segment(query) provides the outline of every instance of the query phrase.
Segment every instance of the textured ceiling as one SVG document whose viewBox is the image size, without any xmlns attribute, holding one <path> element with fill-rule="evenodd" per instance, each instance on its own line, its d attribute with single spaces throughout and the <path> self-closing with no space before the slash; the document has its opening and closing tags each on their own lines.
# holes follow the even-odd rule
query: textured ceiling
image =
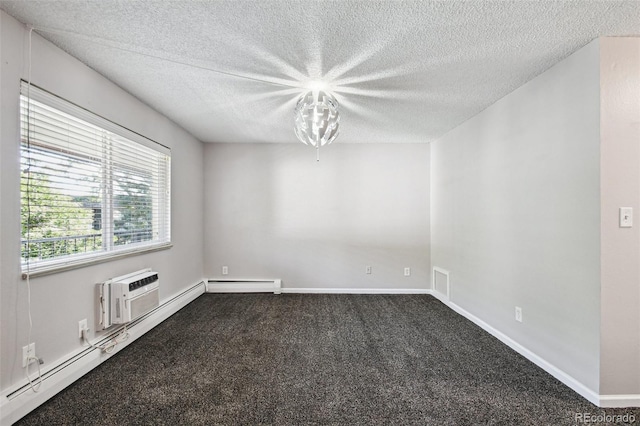
<svg viewBox="0 0 640 426">
<path fill-rule="evenodd" d="M 168 117 L 205 142 L 294 142 L 293 111 L 297 98 L 310 81 L 321 80 L 329 84 L 341 107 L 341 133 L 336 142 L 356 143 L 379 142 L 422 143 L 434 140 L 598 36 L 640 36 L 640 1 L 496 1 L 156 1 L 1 1 L 0 7 L 22 22 L 34 25 L 37 32 Z"/>
</svg>

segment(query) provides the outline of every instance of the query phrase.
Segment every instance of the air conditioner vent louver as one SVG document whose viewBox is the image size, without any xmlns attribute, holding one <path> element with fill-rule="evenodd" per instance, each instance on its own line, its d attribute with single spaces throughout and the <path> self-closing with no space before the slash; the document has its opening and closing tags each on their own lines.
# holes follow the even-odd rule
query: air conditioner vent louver
<svg viewBox="0 0 640 426">
<path fill-rule="evenodd" d="M 129 290 L 132 291 L 138 288 L 143 287 L 154 282 L 158 281 L 158 274 L 156 273 L 152 275 L 151 275 L 130 283 L 129 286 Z"/>
<path fill-rule="evenodd" d="M 116 324 L 124 324 L 133 321 L 153 309 L 159 306 L 159 274 L 149 269 L 139 271 L 115 278 L 99 284 L 100 326 L 104 329 Z"/>
</svg>

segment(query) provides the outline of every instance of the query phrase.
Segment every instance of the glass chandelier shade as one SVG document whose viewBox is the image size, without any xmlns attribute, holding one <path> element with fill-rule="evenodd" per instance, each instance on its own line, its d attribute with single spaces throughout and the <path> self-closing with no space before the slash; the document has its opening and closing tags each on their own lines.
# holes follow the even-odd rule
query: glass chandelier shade
<svg viewBox="0 0 640 426">
<path fill-rule="evenodd" d="M 294 126 L 295 134 L 302 143 L 315 147 L 318 149 L 322 146 L 332 143 L 338 135 L 340 118 L 338 110 L 338 104 L 335 98 L 322 90 L 310 91 L 302 95 L 298 101 L 294 113 Z"/>
</svg>

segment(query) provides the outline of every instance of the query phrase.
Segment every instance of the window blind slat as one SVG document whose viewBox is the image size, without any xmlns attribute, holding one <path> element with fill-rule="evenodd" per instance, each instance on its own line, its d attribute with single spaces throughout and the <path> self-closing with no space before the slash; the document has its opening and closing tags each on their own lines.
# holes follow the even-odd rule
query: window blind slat
<svg viewBox="0 0 640 426">
<path fill-rule="evenodd" d="M 170 242 L 170 152 L 165 148 L 145 141 L 140 144 L 140 136 L 125 129 L 114 133 L 114 124 L 51 95 L 34 87 L 30 89 L 31 98 L 26 98 L 24 85 L 21 100 L 21 136 L 22 250 L 23 268 L 49 267 L 57 262 L 64 264 L 75 256 L 92 259 L 112 252 Z"/>
<path fill-rule="evenodd" d="M 107 130 L 126 139 L 168 156 L 171 155 L 170 149 L 149 139 L 80 107 L 35 86 L 31 85 L 30 90 L 30 95 L 31 99 L 39 102 L 49 108 L 59 111 L 59 113 L 71 115 L 74 119 L 85 121 L 102 129 Z M 26 96 L 28 89 L 27 82 L 22 83 L 21 93 Z"/>
</svg>

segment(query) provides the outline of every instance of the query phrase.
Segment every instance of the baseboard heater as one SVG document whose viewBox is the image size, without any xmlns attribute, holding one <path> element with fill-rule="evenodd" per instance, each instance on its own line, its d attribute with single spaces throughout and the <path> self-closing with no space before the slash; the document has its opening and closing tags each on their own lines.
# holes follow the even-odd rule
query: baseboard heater
<svg viewBox="0 0 640 426">
<path fill-rule="evenodd" d="M 209 293 L 249 293 L 272 292 L 275 294 L 281 294 L 281 279 L 269 279 L 265 280 L 259 279 L 237 280 L 227 279 L 209 279 L 207 283 L 206 290 Z"/>
</svg>

